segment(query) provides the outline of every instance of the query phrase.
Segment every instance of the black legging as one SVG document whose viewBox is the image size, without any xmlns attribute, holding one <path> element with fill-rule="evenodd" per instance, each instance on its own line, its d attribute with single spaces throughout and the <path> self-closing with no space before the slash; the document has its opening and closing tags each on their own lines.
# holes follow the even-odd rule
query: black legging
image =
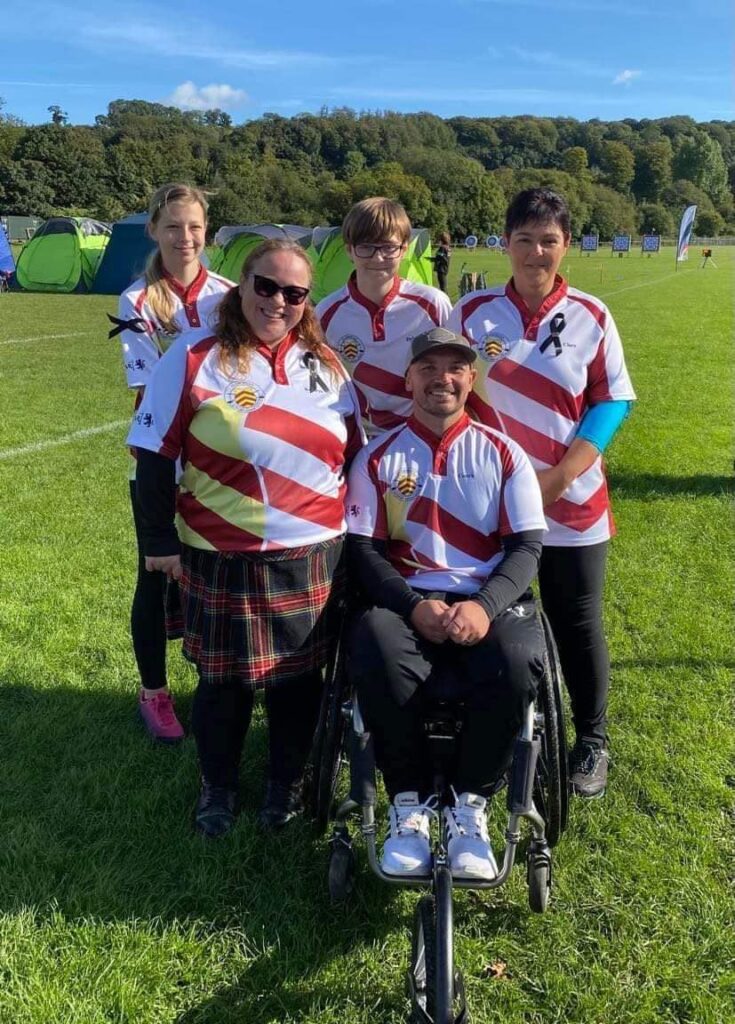
<svg viewBox="0 0 735 1024">
<path fill-rule="evenodd" d="M 166 639 L 165 614 L 166 575 L 162 572 L 146 572 L 141 537 L 141 519 L 136 500 L 136 481 L 130 481 L 130 493 L 136 536 L 138 555 L 137 577 L 131 612 L 131 633 L 134 651 L 142 686 L 152 691 L 167 686 L 166 671 Z"/>
<path fill-rule="evenodd" d="M 606 745 L 607 708 L 609 684 L 609 657 L 602 619 L 602 600 L 608 542 L 582 547 L 543 547 L 538 576 L 543 607 L 550 622 L 558 648 L 562 668 L 571 703 L 576 738 L 599 746 Z"/>
<path fill-rule="evenodd" d="M 202 776 L 211 785 L 237 788 L 239 766 L 244 742 L 251 720 L 255 691 L 234 680 L 215 684 L 199 683 L 194 696 L 192 711 L 192 730 L 196 740 Z M 301 777 L 309 754 L 316 725 L 323 686 L 321 672 L 316 672 L 297 677 L 265 690 L 265 703 L 268 722 L 269 756 L 268 778 L 288 786 L 294 785 Z"/>
</svg>

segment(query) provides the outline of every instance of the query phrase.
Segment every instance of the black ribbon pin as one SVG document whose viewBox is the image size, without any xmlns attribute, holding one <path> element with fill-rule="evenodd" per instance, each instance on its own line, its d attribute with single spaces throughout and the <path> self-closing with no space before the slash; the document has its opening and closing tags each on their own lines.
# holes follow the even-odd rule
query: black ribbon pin
<svg viewBox="0 0 735 1024">
<path fill-rule="evenodd" d="M 542 354 L 553 342 L 554 348 L 554 357 L 560 356 L 562 349 L 562 345 L 560 339 L 560 335 L 566 326 L 564 314 L 559 312 L 552 318 L 550 326 L 550 332 L 548 336 L 541 345 L 539 350 Z"/>
<path fill-rule="evenodd" d="M 108 320 L 114 325 L 108 334 L 108 339 L 111 339 L 125 330 L 129 330 L 137 334 L 143 334 L 148 332 L 148 326 L 146 320 L 137 317 L 129 320 L 124 320 L 107 313 Z"/>
<path fill-rule="evenodd" d="M 329 390 L 327 385 L 318 373 L 318 361 L 312 352 L 308 351 L 304 353 L 302 361 L 303 365 L 309 369 L 309 389 L 310 393 L 314 393 L 318 385 L 325 393 Z"/>
</svg>

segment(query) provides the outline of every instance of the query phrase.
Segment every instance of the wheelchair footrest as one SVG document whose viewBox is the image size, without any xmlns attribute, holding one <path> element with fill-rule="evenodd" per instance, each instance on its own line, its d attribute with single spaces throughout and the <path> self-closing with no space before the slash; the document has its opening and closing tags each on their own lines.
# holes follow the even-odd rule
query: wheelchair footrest
<svg viewBox="0 0 735 1024">
<path fill-rule="evenodd" d="M 509 812 L 513 814 L 523 814 L 531 810 L 533 799 L 533 788 L 537 762 L 540 749 L 540 740 L 537 736 L 530 740 L 516 739 L 512 769 L 508 790 L 507 804 Z"/>
</svg>

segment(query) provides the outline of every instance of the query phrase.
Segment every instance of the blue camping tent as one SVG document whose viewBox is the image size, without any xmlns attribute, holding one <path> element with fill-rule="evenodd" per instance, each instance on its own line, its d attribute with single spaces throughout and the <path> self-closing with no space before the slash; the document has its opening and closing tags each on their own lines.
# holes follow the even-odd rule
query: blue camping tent
<svg viewBox="0 0 735 1024">
<path fill-rule="evenodd" d="M 112 228 L 112 234 L 97 272 L 91 289 L 93 293 L 119 295 L 134 280 L 142 274 L 147 259 L 155 244 L 146 233 L 145 229 L 148 218 L 146 212 L 130 216 L 114 224 Z"/>
<path fill-rule="evenodd" d="M 0 224 L 0 274 L 9 279 L 13 278 L 15 271 L 15 264 L 10 244 L 3 225 Z"/>
</svg>

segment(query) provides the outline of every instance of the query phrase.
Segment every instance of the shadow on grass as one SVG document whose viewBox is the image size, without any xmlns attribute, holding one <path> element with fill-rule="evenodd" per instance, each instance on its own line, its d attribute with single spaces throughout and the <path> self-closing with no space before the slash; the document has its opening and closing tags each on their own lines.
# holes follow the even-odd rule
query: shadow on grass
<svg viewBox="0 0 735 1024">
<path fill-rule="evenodd" d="M 704 474 L 695 476 L 674 476 L 659 474 L 614 472 L 610 471 L 608 480 L 612 491 L 619 496 L 648 500 L 657 500 L 662 498 L 687 496 L 696 497 L 710 496 L 717 497 L 735 494 L 735 480 L 732 476 Z"/>
<path fill-rule="evenodd" d="M 610 666 L 612 670 L 623 669 L 645 670 L 664 671 L 668 669 L 686 669 L 695 672 L 710 672 L 714 669 L 722 668 L 731 670 L 735 670 L 735 659 L 713 660 L 683 657 L 679 658 L 664 658 L 627 658 L 613 659 Z"/>
<path fill-rule="evenodd" d="M 193 834 L 190 821 L 199 783 L 193 739 L 173 748 L 150 744 L 134 713 L 136 695 L 70 688 L 47 681 L 36 689 L 6 676 L 0 689 L 0 746 L 7 767 L 1 811 L 3 840 L 0 856 L 0 910 L 12 914 L 31 909 L 39 927 L 59 913 L 70 923 L 121 924 L 147 935 L 165 957 L 169 930 L 206 946 L 215 934 L 227 932 L 246 964 L 225 987 L 202 1000 L 187 978 L 171 979 L 179 994 L 180 1024 L 222 1024 L 229 1021 L 322 1019 L 322 1007 L 337 1013 L 340 1006 L 371 1003 L 372 993 L 354 991 L 354 978 L 339 967 L 348 959 L 377 966 L 383 979 L 392 977 L 378 953 L 396 932 L 408 966 L 410 917 L 414 904 L 371 876 L 358 841 L 358 890 L 348 911 L 332 908 L 326 887 L 327 843 L 304 821 L 273 837 L 256 832 L 255 814 L 262 795 L 266 729 L 257 717 L 250 732 L 241 773 L 242 811 L 235 831 L 221 841 L 209 842 Z M 380 1000 L 381 1009 L 400 1015 L 406 1008 L 402 987 L 391 986 Z M 190 695 L 178 700 L 183 721 L 188 718 Z"/>
</svg>

